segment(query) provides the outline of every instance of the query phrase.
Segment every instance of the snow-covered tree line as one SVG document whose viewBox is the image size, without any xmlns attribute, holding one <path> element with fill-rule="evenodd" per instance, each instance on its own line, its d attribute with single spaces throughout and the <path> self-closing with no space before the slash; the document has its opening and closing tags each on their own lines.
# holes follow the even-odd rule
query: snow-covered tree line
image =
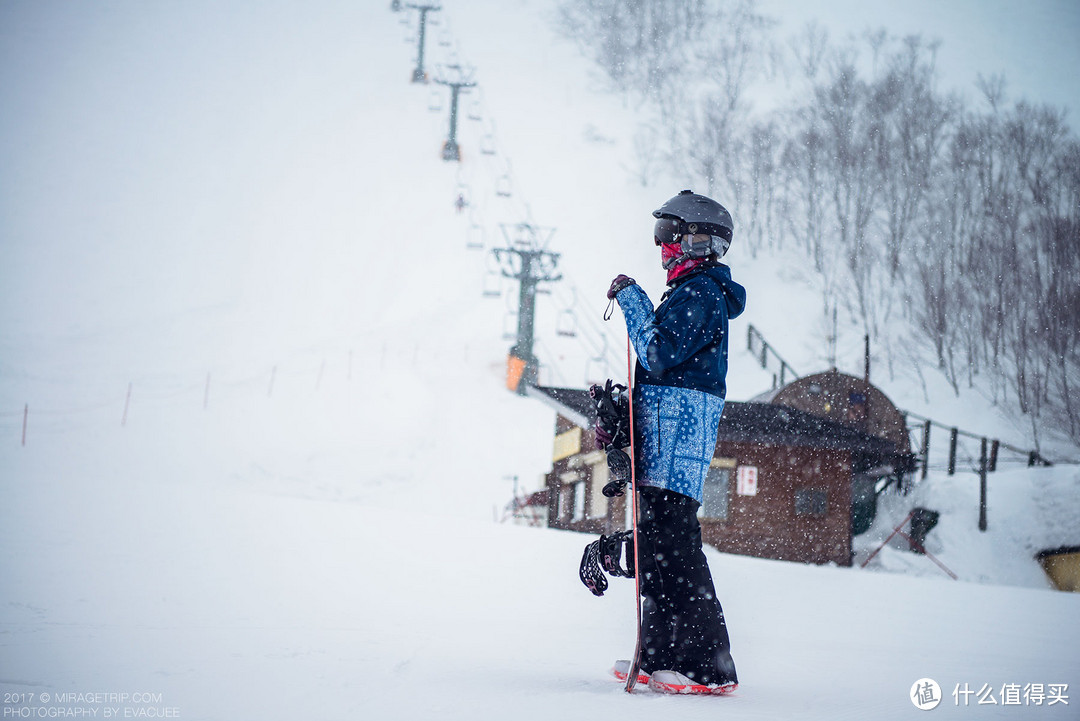
<svg viewBox="0 0 1080 721">
<path fill-rule="evenodd" d="M 833 44 L 823 30 L 812 25 L 784 44 L 776 38 L 775 23 L 760 14 L 751 0 L 568 0 L 561 5 L 561 21 L 603 69 L 616 90 L 647 103 L 657 118 L 635 138 L 636 170 L 644 184 L 658 172 L 695 180 L 732 207 L 739 222 L 738 238 L 752 249 L 798 244 L 821 277 L 826 313 L 838 305 L 888 352 L 918 342 L 958 391 L 962 383 L 976 387 L 1030 415 L 1033 431 L 1052 426 L 1080 438 L 1080 144 L 1066 123 L 1064 110 L 1026 102 L 1007 103 L 1003 78 L 980 79 L 977 108 L 938 88 L 936 45 L 916 36 L 897 39 L 881 31 L 845 45 Z M 755 112 L 750 99 L 759 83 L 787 86 L 789 99 L 779 111 Z"/>
</svg>

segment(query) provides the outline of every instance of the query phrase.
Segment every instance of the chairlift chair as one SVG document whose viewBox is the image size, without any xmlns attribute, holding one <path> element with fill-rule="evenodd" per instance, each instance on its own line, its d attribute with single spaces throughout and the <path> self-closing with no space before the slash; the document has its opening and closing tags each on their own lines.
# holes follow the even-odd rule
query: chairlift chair
<svg viewBox="0 0 1080 721">
<path fill-rule="evenodd" d="M 511 197 L 511 181 L 508 174 L 505 174 L 500 177 L 496 183 L 496 195 L 506 198 Z"/>
<path fill-rule="evenodd" d="M 456 186 L 454 193 L 454 198 L 453 202 L 456 209 L 459 214 L 471 205 L 470 200 L 470 193 L 468 188 L 464 183 L 459 181 Z"/>
<path fill-rule="evenodd" d="M 483 276 L 482 287 L 482 297 L 489 298 L 497 298 L 502 295 L 501 288 L 501 276 L 489 272 Z"/>
<path fill-rule="evenodd" d="M 516 313 L 508 313 L 504 316 L 503 325 L 503 340 L 515 340 L 517 337 L 517 317 Z"/>
<path fill-rule="evenodd" d="M 557 318 L 556 325 L 556 334 L 564 337 L 573 338 L 577 338 L 576 327 L 576 319 L 572 310 L 568 308 L 561 312 Z"/>
<path fill-rule="evenodd" d="M 603 383 L 607 376 L 608 366 L 607 358 L 608 348 L 608 338 L 605 334 L 600 336 L 601 346 L 596 356 L 592 356 L 587 359 L 585 369 L 585 384 L 590 385 L 593 383 Z"/>
<path fill-rule="evenodd" d="M 429 97 L 428 109 L 433 112 L 438 112 L 442 110 L 442 93 L 437 89 L 433 89 Z"/>
<path fill-rule="evenodd" d="M 481 104 L 479 98 L 474 98 L 469 104 L 467 114 L 468 119 L 475 121 L 481 121 L 482 119 Z"/>
<path fill-rule="evenodd" d="M 584 382 L 586 386 L 596 383 L 603 383 L 606 375 L 606 365 L 604 357 L 591 357 L 587 359 L 585 369 L 584 378 Z"/>
<path fill-rule="evenodd" d="M 468 230 L 466 248 L 472 250 L 479 250 L 484 248 L 484 227 L 473 221 Z"/>
<path fill-rule="evenodd" d="M 534 236 L 532 232 L 532 227 L 525 223 L 518 223 L 514 228 L 515 233 L 511 243 L 515 246 L 527 249 L 532 248 L 534 244 Z"/>
</svg>

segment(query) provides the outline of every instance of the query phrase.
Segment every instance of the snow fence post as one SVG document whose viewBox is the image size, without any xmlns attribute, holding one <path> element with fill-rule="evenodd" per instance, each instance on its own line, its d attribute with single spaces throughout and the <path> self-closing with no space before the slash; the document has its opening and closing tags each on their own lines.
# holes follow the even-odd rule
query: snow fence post
<svg viewBox="0 0 1080 721">
<path fill-rule="evenodd" d="M 927 478 L 929 462 L 929 455 L 931 428 L 932 422 L 928 419 L 924 422 L 923 431 L 923 435 L 921 451 L 923 462 L 921 473 L 922 481 Z"/>
<path fill-rule="evenodd" d="M 981 440 L 980 462 L 979 465 L 980 490 L 979 530 L 983 532 L 987 531 L 987 470 L 988 466 L 987 447 L 987 440 L 984 436 Z"/>
<path fill-rule="evenodd" d="M 956 465 L 956 455 L 957 443 L 958 429 L 954 426 L 950 431 L 950 441 L 948 467 L 947 472 L 949 476 L 955 475 Z"/>
</svg>

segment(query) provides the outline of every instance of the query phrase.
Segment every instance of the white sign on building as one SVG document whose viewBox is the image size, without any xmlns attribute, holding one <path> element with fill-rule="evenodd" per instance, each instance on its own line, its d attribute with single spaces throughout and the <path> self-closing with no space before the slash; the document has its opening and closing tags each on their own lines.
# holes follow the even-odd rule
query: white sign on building
<svg viewBox="0 0 1080 721">
<path fill-rule="evenodd" d="M 747 496 L 753 496 L 757 494 L 758 470 L 755 466 L 738 466 L 736 473 L 737 482 L 736 486 L 737 494 Z"/>
</svg>

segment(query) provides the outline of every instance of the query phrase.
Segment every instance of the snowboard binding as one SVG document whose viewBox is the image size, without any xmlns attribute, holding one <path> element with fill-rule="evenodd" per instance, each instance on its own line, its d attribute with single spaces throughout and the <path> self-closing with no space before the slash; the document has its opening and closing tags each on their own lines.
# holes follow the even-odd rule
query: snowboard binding
<svg viewBox="0 0 1080 721">
<path fill-rule="evenodd" d="M 605 449 L 611 480 L 601 489 L 604 496 L 611 498 L 624 495 L 624 490 L 631 477 L 631 459 L 623 449 L 630 445 L 630 413 L 627 387 L 608 379 L 603 387 L 595 384 L 590 387 L 589 393 L 596 410 L 596 421 L 595 430 L 598 447 Z"/>
<path fill-rule="evenodd" d="M 620 448 L 608 448 L 607 453 L 607 458 L 610 481 L 603 487 L 602 492 L 605 497 L 612 498 L 624 495 L 624 490 L 631 477 L 631 460 L 628 454 Z"/>
<path fill-rule="evenodd" d="M 633 530 L 613 534 L 609 536 L 603 535 L 585 547 L 579 571 L 579 576 L 585 586 L 596 596 L 602 596 L 609 585 L 603 571 L 614 577 L 634 578 L 635 574 Z M 622 557 L 625 561 L 621 562 Z"/>
</svg>

